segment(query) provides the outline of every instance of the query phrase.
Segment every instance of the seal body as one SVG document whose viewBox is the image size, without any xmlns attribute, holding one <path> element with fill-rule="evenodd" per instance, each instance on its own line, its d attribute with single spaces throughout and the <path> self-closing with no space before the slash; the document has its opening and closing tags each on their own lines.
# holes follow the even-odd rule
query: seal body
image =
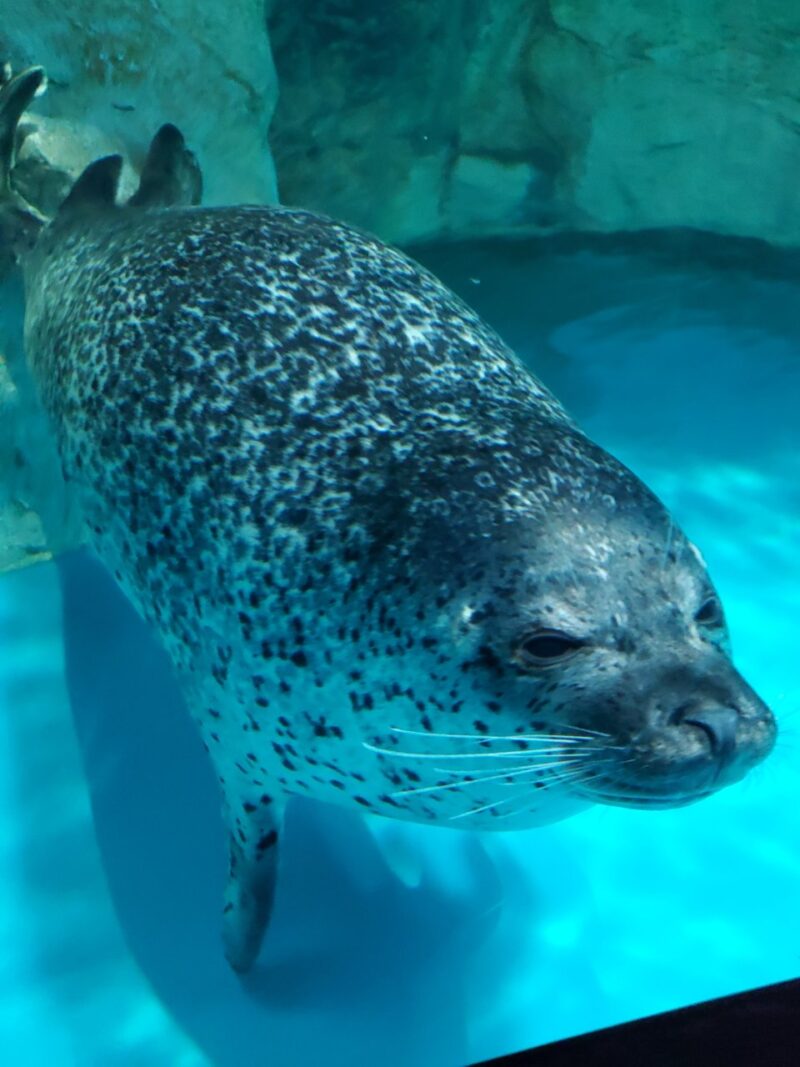
<svg viewBox="0 0 800 1067">
<path fill-rule="evenodd" d="M 594 801 L 656 806 L 690 802 L 737 778 L 769 751 L 776 731 L 771 714 L 730 663 L 723 615 L 702 559 L 635 475 L 589 440 L 493 332 L 439 282 L 400 253 L 348 227 L 306 212 L 276 208 L 116 208 L 106 203 L 93 210 L 70 210 L 45 229 L 26 261 L 28 357 L 57 432 L 66 476 L 79 486 L 95 549 L 167 647 L 220 779 L 231 837 L 231 876 L 226 899 L 225 940 L 234 967 L 250 966 L 269 913 L 281 812 L 287 795 L 298 793 L 393 817 L 479 828 L 520 828 L 558 818 Z"/>
</svg>

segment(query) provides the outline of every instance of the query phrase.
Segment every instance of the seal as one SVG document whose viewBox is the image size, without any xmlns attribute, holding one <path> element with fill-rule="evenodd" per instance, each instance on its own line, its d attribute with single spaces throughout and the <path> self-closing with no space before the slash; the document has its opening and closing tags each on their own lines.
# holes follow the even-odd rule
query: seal
<svg viewBox="0 0 800 1067">
<path fill-rule="evenodd" d="M 588 439 L 491 329 L 429 273 L 379 240 L 307 211 L 273 207 L 193 207 L 200 187 L 196 167 L 177 130 L 167 126 L 154 139 L 139 192 L 127 206 L 114 203 L 119 157 L 94 162 L 21 259 L 26 282 L 26 352 L 58 437 L 65 475 L 78 485 L 95 550 L 167 648 L 220 780 L 232 851 L 223 927 L 227 959 L 241 972 L 253 964 L 271 911 L 282 815 L 288 796 L 301 794 L 396 818 L 479 829 L 519 829 L 566 816 L 593 802 L 653 808 L 691 803 L 742 777 L 775 743 L 775 719 L 731 663 L 723 609 L 701 556 L 652 493 L 623 465 Z M 42 77 L 36 68 L 17 76 L 14 114 Z"/>
</svg>

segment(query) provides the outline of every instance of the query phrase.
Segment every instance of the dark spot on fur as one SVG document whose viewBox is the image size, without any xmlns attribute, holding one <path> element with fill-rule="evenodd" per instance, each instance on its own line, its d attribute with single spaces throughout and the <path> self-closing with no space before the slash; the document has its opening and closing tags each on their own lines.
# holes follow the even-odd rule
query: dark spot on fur
<svg viewBox="0 0 800 1067">
<path fill-rule="evenodd" d="M 273 829 L 260 837 L 257 843 L 257 850 L 262 853 L 275 845 L 277 841 L 277 831 Z"/>
</svg>

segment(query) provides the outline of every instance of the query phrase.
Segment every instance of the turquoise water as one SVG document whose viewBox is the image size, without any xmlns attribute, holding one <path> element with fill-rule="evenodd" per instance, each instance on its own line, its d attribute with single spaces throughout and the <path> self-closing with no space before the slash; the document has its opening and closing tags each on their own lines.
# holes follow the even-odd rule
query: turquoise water
<svg viewBox="0 0 800 1067">
<path fill-rule="evenodd" d="M 769 268 L 746 248 L 732 260 L 694 248 L 656 254 L 644 242 L 625 248 L 463 245 L 416 253 L 493 323 L 566 404 L 587 431 L 649 482 L 702 549 L 726 605 L 738 666 L 777 714 L 783 730 L 775 753 L 745 781 L 694 807 L 658 813 L 599 808 L 555 826 L 519 834 L 481 835 L 380 823 L 303 801 L 291 809 L 276 914 L 259 968 L 244 984 L 234 978 L 223 961 L 217 926 L 225 860 L 214 780 L 160 652 L 98 565 L 83 553 L 3 579 L 0 589 L 0 1050 L 15 1065 L 307 1064 L 455 1065 L 800 974 L 798 807 L 800 750 L 800 612 L 800 341 L 793 260 L 775 256 Z"/>
</svg>

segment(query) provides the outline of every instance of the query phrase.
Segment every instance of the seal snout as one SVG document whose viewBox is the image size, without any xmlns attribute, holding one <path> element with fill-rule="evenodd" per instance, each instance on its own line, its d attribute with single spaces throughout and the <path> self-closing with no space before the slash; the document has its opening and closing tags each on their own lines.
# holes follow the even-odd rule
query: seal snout
<svg viewBox="0 0 800 1067">
<path fill-rule="evenodd" d="M 739 692 L 700 694 L 678 706 L 666 720 L 661 730 L 672 737 L 676 756 L 692 763 L 698 759 L 705 763 L 709 760 L 716 765 L 716 775 L 727 780 L 734 780 L 755 763 L 764 758 L 772 747 L 776 732 L 775 721 L 769 709 L 737 676 Z"/>
<path fill-rule="evenodd" d="M 668 807 L 690 803 L 739 780 L 755 765 L 766 757 L 775 743 L 778 728 L 771 711 L 730 666 L 719 663 L 716 674 L 705 671 L 688 671 L 670 678 L 673 700 L 671 710 L 664 702 L 664 677 L 660 677 L 643 704 L 642 716 L 629 735 L 629 741 L 619 749 L 622 758 L 616 770 L 612 770 L 610 763 L 592 784 L 594 795 L 603 802 L 648 807 Z"/>
</svg>

